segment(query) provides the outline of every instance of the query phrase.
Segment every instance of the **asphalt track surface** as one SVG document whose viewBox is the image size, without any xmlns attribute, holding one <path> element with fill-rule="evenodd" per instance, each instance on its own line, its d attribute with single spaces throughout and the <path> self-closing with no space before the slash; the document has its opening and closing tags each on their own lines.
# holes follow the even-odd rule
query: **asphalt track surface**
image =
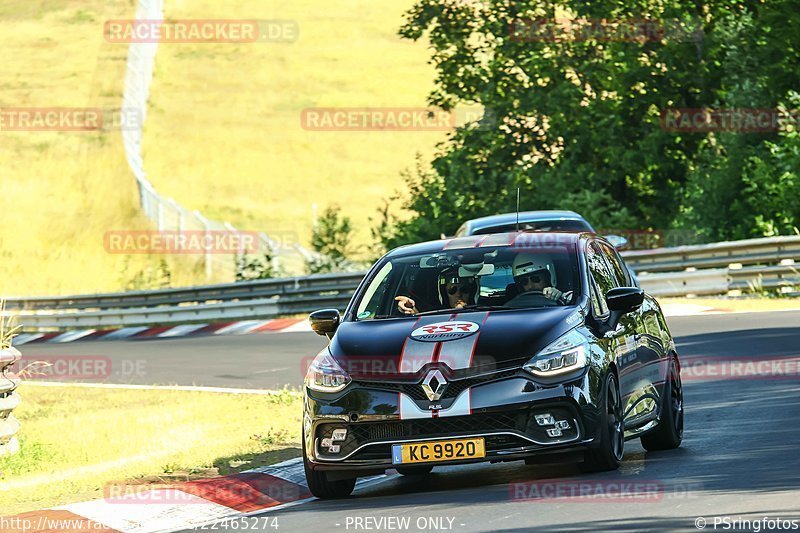
<svg viewBox="0 0 800 533">
<path fill-rule="evenodd" d="M 645 452 L 637 439 L 626 443 L 624 462 L 618 471 L 599 474 L 581 474 L 573 463 L 527 466 L 520 462 L 437 468 L 428 478 L 389 477 L 382 483 L 357 490 L 351 498 L 333 501 L 316 500 L 263 515 L 277 518 L 278 531 L 528 531 L 537 529 L 551 531 L 642 531 L 665 530 L 698 531 L 703 524 L 706 531 L 800 530 L 800 378 L 796 363 L 800 349 L 800 311 L 668 318 L 681 357 L 686 361 L 698 356 L 723 368 L 732 361 L 775 361 L 787 364 L 768 374 L 725 377 L 696 372 L 692 379 L 684 379 L 686 426 L 683 444 L 677 451 Z M 75 343 L 64 345 L 30 345 L 24 355 L 95 355 L 108 357 L 117 364 L 126 359 L 144 361 L 144 375 L 106 377 L 106 381 L 238 387 L 272 388 L 285 384 L 299 385 L 302 379 L 301 358 L 315 354 L 326 342 L 312 333 L 284 333 L 230 337 Z M 220 530 L 273 530 L 274 521 L 259 523 L 253 521 L 217 525 Z M 765 518 L 792 522 L 736 523 L 737 519 L 761 520 Z"/>
</svg>

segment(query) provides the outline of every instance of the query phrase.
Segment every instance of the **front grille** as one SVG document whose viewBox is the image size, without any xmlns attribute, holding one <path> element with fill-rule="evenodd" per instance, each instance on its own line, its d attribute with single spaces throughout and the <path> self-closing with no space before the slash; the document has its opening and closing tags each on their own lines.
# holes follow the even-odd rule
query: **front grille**
<svg viewBox="0 0 800 533">
<path fill-rule="evenodd" d="M 477 385 L 508 378 L 517 374 L 518 369 L 511 369 L 500 372 L 469 378 L 449 380 L 442 396 L 441 400 L 456 398 L 460 393 L 469 388 Z M 359 380 L 355 384 L 372 389 L 389 390 L 393 392 L 400 392 L 414 400 L 421 401 L 429 401 L 421 385 L 421 381 L 417 383 L 378 382 Z"/>
<path fill-rule="evenodd" d="M 528 415 L 526 411 L 521 411 L 513 414 L 499 413 L 476 414 L 465 416 L 450 417 L 358 424 L 352 424 L 350 427 L 359 440 L 377 440 L 369 436 L 371 431 L 390 433 L 392 438 L 402 437 L 411 438 L 480 432 L 488 432 L 510 430 L 524 431 Z M 376 426 L 373 430 L 372 426 Z"/>
<path fill-rule="evenodd" d="M 549 442 L 568 441 L 579 436 L 579 428 L 575 425 L 579 423 L 577 411 L 567 405 L 550 405 L 505 412 L 483 413 L 462 416 L 374 422 L 361 422 L 351 423 L 333 422 L 321 424 L 316 429 L 316 439 L 331 438 L 334 429 L 347 427 L 347 439 L 336 443 L 340 445 L 340 453 L 328 458 L 344 457 L 351 454 L 364 444 L 389 441 L 398 441 L 476 435 L 505 432 L 528 436 L 538 442 Z M 545 427 L 539 426 L 535 420 L 535 414 L 540 414 L 545 412 L 549 413 L 559 420 L 568 420 L 572 428 L 564 431 L 563 438 L 555 440 L 548 437 Z M 487 436 L 487 450 L 491 451 L 529 445 L 531 441 L 512 435 Z M 361 449 L 352 459 L 391 459 L 391 445 L 375 444 Z"/>
<path fill-rule="evenodd" d="M 526 410 L 515 414 L 477 414 L 465 416 L 382 422 L 351 423 L 346 426 L 348 430 L 347 438 L 340 443 L 341 448 L 338 456 L 345 456 L 351 453 L 364 443 L 396 439 L 434 438 L 451 435 L 505 431 L 524 431 L 528 415 Z M 335 428 L 344 426 L 338 423 L 320 425 L 317 430 L 317 439 L 330 438 Z"/>
</svg>

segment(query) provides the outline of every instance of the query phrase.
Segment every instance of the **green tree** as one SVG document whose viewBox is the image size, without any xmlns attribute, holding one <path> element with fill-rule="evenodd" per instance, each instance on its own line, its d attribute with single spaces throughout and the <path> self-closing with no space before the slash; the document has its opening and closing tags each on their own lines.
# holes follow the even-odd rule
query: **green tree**
<svg viewBox="0 0 800 533">
<path fill-rule="evenodd" d="M 742 207 L 731 201 L 747 180 L 763 179 L 764 166 L 775 163 L 769 143 L 789 142 L 776 134 L 739 134 L 677 133 L 662 127 L 662 111 L 676 108 L 775 107 L 800 83 L 800 70 L 795 68 L 800 52 L 799 18 L 792 2 L 720 1 L 705 2 L 636 0 L 624 3 L 526 0 L 489 0 L 469 2 L 454 0 L 417 0 L 399 33 L 409 39 L 429 38 L 437 79 L 428 104 L 450 110 L 459 104 L 482 105 L 493 119 L 456 129 L 429 165 L 419 165 L 407 178 L 410 195 L 403 207 L 412 214 L 380 238 L 387 247 L 452 232 L 466 219 L 513 210 L 516 186 L 522 188 L 522 209 L 573 208 L 584 213 L 596 227 L 691 228 L 710 238 L 722 233 L 709 230 L 707 217 L 723 215 L 720 227 L 741 221 L 729 234 L 738 237 L 751 235 L 759 215 L 764 221 L 761 226 L 788 227 L 785 222 L 775 224 L 770 213 L 757 211 L 742 220 Z M 544 38 L 529 31 L 533 20 L 568 18 L 598 21 L 653 20 L 660 32 L 623 39 L 605 39 L 596 33 L 580 38 Z M 710 194 L 709 215 L 696 216 Z"/>
<path fill-rule="evenodd" d="M 243 281 L 261 279 L 268 279 L 277 277 L 279 273 L 276 267 L 274 254 L 273 250 L 268 248 L 260 254 L 248 254 L 238 255 L 234 258 L 236 275 L 236 281 Z"/>
<path fill-rule="evenodd" d="M 313 258 L 307 261 L 307 268 L 310 274 L 345 271 L 351 269 L 354 264 L 352 259 L 356 251 L 352 244 L 352 234 L 353 230 L 350 218 L 341 214 L 341 208 L 335 204 L 327 207 L 316 223 L 312 231 L 311 247 L 316 254 Z"/>
</svg>

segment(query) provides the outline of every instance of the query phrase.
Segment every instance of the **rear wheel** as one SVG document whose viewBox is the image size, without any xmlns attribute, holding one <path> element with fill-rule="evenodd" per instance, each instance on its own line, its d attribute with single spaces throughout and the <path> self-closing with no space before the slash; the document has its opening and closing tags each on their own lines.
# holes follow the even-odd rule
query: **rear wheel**
<svg viewBox="0 0 800 533">
<path fill-rule="evenodd" d="M 430 474 L 433 470 L 433 466 L 429 465 L 422 466 L 416 466 L 396 467 L 397 472 L 405 476 L 422 476 Z"/>
<path fill-rule="evenodd" d="M 310 492 L 316 497 L 322 499 L 334 499 L 347 497 L 351 494 L 355 487 L 356 477 L 333 481 L 329 481 L 327 472 L 312 470 L 308 461 L 305 448 L 305 437 L 303 437 L 303 458 L 306 481 Z"/>
<path fill-rule="evenodd" d="M 642 446 L 649 451 L 672 449 L 679 447 L 682 441 L 684 420 L 682 383 L 677 359 L 672 357 L 661 408 L 661 419 L 658 426 L 650 432 L 641 437 Z"/>
<path fill-rule="evenodd" d="M 600 419 L 600 427 L 599 431 L 600 445 L 596 448 L 586 452 L 583 463 L 579 463 L 579 468 L 585 472 L 597 472 L 615 470 L 620 466 L 624 451 L 624 428 L 621 397 L 617 377 L 610 371 L 606 379 L 604 398 L 602 405 L 602 415 Z"/>
</svg>

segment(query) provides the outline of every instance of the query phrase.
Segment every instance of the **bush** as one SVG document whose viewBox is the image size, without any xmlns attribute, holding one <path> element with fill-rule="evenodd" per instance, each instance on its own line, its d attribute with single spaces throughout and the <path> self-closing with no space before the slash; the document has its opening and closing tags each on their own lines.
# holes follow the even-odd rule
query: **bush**
<svg viewBox="0 0 800 533">
<path fill-rule="evenodd" d="M 307 261 L 307 267 L 309 274 L 340 272 L 354 269 L 356 265 L 353 259 L 356 251 L 352 244 L 352 227 L 350 218 L 341 214 L 341 208 L 335 204 L 326 208 L 322 215 L 317 221 L 312 232 L 311 245 L 315 255 Z"/>
</svg>

